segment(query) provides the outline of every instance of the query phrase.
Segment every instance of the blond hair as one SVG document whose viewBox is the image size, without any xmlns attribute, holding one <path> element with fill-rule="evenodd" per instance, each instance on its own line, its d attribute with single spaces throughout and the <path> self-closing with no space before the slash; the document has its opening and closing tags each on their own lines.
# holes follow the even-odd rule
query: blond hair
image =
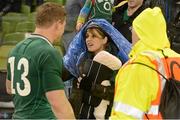
<svg viewBox="0 0 180 120">
<path fill-rule="evenodd" d="M 35 22 L 37 27 L 48 27 L 52 25 L 53 23 L 59 21 L 57 20 L 61 20 L 62 22 L 64 21 L 66 17 L 66 13 L 64 7 L 62 5 L 55 3 L 54 3 L 49 2 L 45 3 L 38 7 L 36 16 L 36 20 Z"/>
</svg>

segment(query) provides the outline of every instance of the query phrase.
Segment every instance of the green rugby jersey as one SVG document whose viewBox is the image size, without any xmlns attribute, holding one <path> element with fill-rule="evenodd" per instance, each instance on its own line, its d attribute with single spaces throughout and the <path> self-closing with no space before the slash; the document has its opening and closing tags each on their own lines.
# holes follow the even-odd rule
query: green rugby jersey
<svg viewBox="0 0 180 120">
<path fill-rule="evenodd" d="M 30 37 L 16 45 L 16 47 L 11 51 L 9 55 L 7 68 L 8 74 L 7 76 L 8 80 L 11 80 L 11 89 L 13 96 L 13 101 L 15 105 L 15 111 L 13 115 L 14 120 L 15 119 L 44 118 L 48 119 L 49 118 L 55 118 L 47 99 L 45 95 L 46 92 L 54 90 L 64 89 L 64 85 L 62 79 L 61 80 L 62 70 L 62 58 L 59 53 L 45 37 L 38 35 L 32 34 Z M 61 100 L 58 101 L 61 102 Z"/>
</svg>

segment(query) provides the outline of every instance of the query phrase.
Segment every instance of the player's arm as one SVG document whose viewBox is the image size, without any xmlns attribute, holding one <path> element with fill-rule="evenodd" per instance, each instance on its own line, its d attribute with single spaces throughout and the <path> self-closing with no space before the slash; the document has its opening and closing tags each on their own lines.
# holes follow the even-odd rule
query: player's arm
<svg viewBox="0 0 180 120">
<path fill-rule="evenodd" d="M 75 119 L 74 113 L 72 108 L 67 98 L 66 97 L 64 90 L 54 90 L 52 91 L 46 92 L 46 97 L 47 97 L 50 104 L 55 115 L 58 119 Z"/>
<path fill-rule="evenodd" d="M 6 80 L 6 90 L 8 94 L 11 94 L 11 81 L 7 79 Z"/>
<path fill-rule="evenodd" d="M 41 63 L 42 75 L 42 83 L 44 90 L 45 94 L 52 109 L 55 115 L 58 119 L 75 119 L 73 111 L 71 106 L 69 102 L 66 97 L 64 90 L 64 84 L 61 77 L 62 75 L 62 62 L 63 64 L 62 58 L 57 50 L 53 49 L 52 49 L 48 51 L 44 51 L 43 55 L 40 56 L 42 57 L 40 63 Z"/>
</svg>

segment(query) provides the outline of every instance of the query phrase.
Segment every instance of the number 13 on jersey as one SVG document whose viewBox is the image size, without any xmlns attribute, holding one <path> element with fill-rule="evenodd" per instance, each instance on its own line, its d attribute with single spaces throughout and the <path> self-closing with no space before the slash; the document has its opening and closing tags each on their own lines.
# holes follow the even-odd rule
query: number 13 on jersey
<svg viewBox="0 0 180 120">
<path fill-rule="evenodd" d="M 10 64 L 11 80 L 11 90 L 12 94 L 16 94 L 16 90 L 17 92 L 20 96 L 26 96 L 30 94 L 31 90 L 31 86 L 29 81 L 27 77 L 27 76 L 29 72 L 29 63 L 27 59 L 25 58 L 24 57 L 19 60 L 17 66 L 15 66 L 15 57 L 10 57 L 8 60 L 9 65 Z M 23 71 L 22 75 L 21 73 L 21 78 L 18 78 L 23 81 L 24 87 L 25 88 L 21 89 L 20 84 L 19 82 L 13 83 L 14 81 L 14 74 L 15 72 L 13 71 L 17 70 L 21 70 L 22 66 L 24 68 Z"/>
</svg>

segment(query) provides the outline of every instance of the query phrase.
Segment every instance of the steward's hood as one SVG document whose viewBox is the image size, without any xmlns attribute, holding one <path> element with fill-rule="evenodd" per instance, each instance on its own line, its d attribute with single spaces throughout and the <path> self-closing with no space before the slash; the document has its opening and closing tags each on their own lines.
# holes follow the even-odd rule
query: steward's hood
<svg viewBox="0 0 180 120">
<path fill-rule="evenodd" d="M 169 48 L 170 46 L 169 39 L 168 41 L 166 30 L 166 23 L 162 13 L 160 9 L 161 8 L 156 7 L 152 9 L 150 8 L 145 9 L 142 13 L 137 16 L 133 22 L 133 28 L 137 34 L 140 39 L 133 47 L 129 55 L 131 57 L 132 57 L 137 54 L 143 51 L 148 50 L 161 50 L 165 48 Z"/>
<path fill-rule="evenodd" d="M 78 77 L 79 72 L 78 71 L 78 66 L 79 64 L 87 54 L 87 50 L 85 40 L 85 33 L 89 26 L 93 24 L 97 24 L 104 32 L 108 34 L 108 35 L 115 44 L 119 50 L 118 55 L 117 55 L 121 60 L 123 63 L 127 61 L 129 59 L 128 55 L 131 49 L 131 45 L 122 35 L 118 30 L 113 27 L 110 23 L 103 19 L 91 19 L 85 24 L 73 39 L 69 46 L 69 47 L 63 59 L 64 65 L 68 71 L 72 73 L 71 74 L 77 77 Z"/>
</svg>

